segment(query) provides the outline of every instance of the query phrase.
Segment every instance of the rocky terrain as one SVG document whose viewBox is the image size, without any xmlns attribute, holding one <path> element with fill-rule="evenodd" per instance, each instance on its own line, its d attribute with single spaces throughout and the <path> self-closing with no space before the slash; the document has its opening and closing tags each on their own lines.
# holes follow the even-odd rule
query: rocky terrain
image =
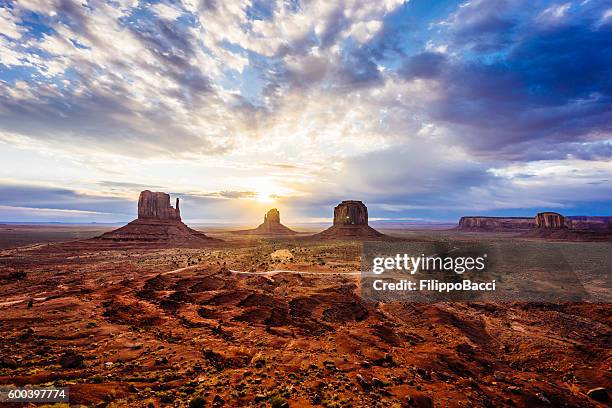
<svg viewBox="0 0 612 408">
<path fill-rule="evenodd" d="M 371 303 L 359 295 L 359 243 L 344 240 L 320 241 L 293 238 L 228 244 L 207 248 L 152 248 L 148 245 L 89 250 L 79 242 L 9 249 L 0 251 L 0 385 L 70 386 L 71 405 L 154 407 L 166 406 L 187 407 L 299 407 L 475 407 L 509 406 L 530 407 L 604 407 L 612 379 L 610 356 L 612 309 L 609 303 L 556 304 L 534 303 L 501 304 L 469 302 L 421 304 L 407 302 Z"/>
<path fill-rule="evenodd" d="M 176 199 L 176 209 L 170 205 L 170 196 L 162 192 L 153 192 L 146 190 L 141 192 L 138 202 L 138 218 L 124 226 L 118 229 L 103 234 L 91 243 L 92 245 L 122 243 L 127 244 L 150 243 L 154 245 L 195 246 L 210 245 L 214 240 L 201 232 L 190 228 L 181 221 L 179 205 L 179 198 Z"/>
<path fill-rule="evenodd" d="M 241 234 L 252 235 L 268 235 L 272 236 L 277 235 L 294 235 L 298 233 L 292 230 L 284 225 L 280 223 L 280 213 L 275 207 L 266 213 L 264 217 L 264 222 L 254 229 L 250 230 L 236 231 L 235 233 Z"/>
<path fill-rule="evenodd" d="M 34 237 L 27 246 L 9 245 L 15 227 L 7 228 L 0 256 L 0 385 L 69 386 L 71 406 L 122 407 L 302 407 L 467 407 L 516 406 L 595 407 L 607 405 L 612 374 L 609 365 L 612 315 L 608 269 L 611 250 L 601 243 L 548 243 L 538 246 L 529 239 L 517 238 L 516 252 L 505 269 L 529 276 L 520 254 L 546 252 L 563 264 L 592 294 L 593 303 L 533 303 L 453 302 L 426 304 L 404 301 L 375 302 L 363 297 L 360 277 L 362 241 L 372 239 L 420 242 L 467 240 L 458 230 L 386 236 L 369 226 L 367 208 L 361 201 L 344 201 L 334 208 L 334 226 L 314 236 L 258 237 L 254 234 L 219 234 L 212 238 L 183 224 L 178 199 L 174 209 L 167 194 L 144 191 L 140 196 L 137 219 L 123 227 L 92 239 L 50 243 L 45 226 L 39 244 Z M 561 219 L 553 215 L 542 216 L 535 231 L 568 232 Z M 272 210 L 263 218 L 269 232 L 281 225 L 279 212 Z M 509 239 L 488 234 L 483 242 Z"/>
<path fill-rule="evenodd" d="M 348 200 L 350 201 L 343 201 L 334 208 L 334 212 L 333 225 L 329 228 L 313 236 L 316 239 L 349 239 L 353 238 L 370 239 L 383 239 L 388 238 L 383 234 L 368 225 L 368 214 L 367 207 L 360 201 Z"/>
<path fill-rule="evenodd" d="M 612 242 L 612 231 L 600 230 L 593 231 L 591 230 L 576 230 L 569 228 L 539 228 L 526 232 L 521 236 L 525 237 L 550 240 L 565 241 L 572 241 L 595 242 L 599 241 L 604 242 Z"/>
</svg>

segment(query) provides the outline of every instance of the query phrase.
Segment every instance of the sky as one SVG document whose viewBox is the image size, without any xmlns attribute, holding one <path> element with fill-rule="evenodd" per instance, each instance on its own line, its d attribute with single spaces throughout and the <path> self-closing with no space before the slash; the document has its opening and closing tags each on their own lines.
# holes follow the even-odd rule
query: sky
<svg viewBox="0 0 612 408">
<path fill-rule="evenodd" d="M 182 218 L 192 222 L 257 222 L 268 208 L 278 207 L 285 223 L 330 221 L 334 205 L 345 199 L 363 200 L 373 220 L 455 221 L 462 215 L 533 216 L 537 211 L 552 210 L 567 215 L 612 215 L 612 3 L 604 1 L 466 1 L 392 0 L 306 1 L 220 0 L 142 1 L 0 0 L 0 222 L 122 222 L 134 219 L 140 190 L 164 191 L 181 198 Z"/>
</svg>

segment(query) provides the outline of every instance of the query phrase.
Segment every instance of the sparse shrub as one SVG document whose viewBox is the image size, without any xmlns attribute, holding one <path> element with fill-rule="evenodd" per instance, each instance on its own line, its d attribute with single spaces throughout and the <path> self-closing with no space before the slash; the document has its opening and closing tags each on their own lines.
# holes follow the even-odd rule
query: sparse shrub
<svg viewBox="0 0 612 408">
<path fill-rule="evenodd" d="M 172 403 L 175 399 L 175 395 L 170 392 L 166 392 L 168 393 L 160 393 L 159 397 L 161 402 L 166 403 Z"/>
<path fill-rule="evenodd" d="M 99 384 L 103 382 L 105 377 L 99 374 L 96 374 L 90 378 L 90 380 L 92 383 Z"/>
<path fill-rule="evenodd" d="M 192 398 L 189 403 L 189 408 L 204 408 L 206 404 L 206 403 L 205 399 L 201 396 L 197 396 L 193 398 Z"/>
<path fill-rule="evenodd" d="M 275 396 L 270 399 L 271 407 L 274 408 L 289 408 L 289 405 L 287 400 L 279 396 Z"/>
</svg>

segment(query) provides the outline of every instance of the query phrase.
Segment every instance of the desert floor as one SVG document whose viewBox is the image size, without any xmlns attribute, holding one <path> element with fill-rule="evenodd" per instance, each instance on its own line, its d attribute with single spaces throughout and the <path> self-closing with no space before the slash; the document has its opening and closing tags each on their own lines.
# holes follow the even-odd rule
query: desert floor
<svg viewBox="0 0 612 408">
<path fill-rule="evenodd" d="M 361 243 L 344 241 L 314 241 L 303 237 L 246 239 L 217 231 L 208 234 L 226 240 L 207 248 L 94 247 L 73 240 L 92 237 L 110 228 L 7 226 L 0 228 L 0 344 L 0 385 L 70 386 L 70 405 L 103 406 L 257 406 L 395 407 L 550 406 L 606 406 L 585 395 L 590 388 L 611 386 L 612 305 L 605 296 L 610 295 L 610 243 L 544 243 L 519 239 L 506 234 L 460 234 L 455 232 L 392 230 L 388 234 L 413 239 L 456 239 L 492 241 L 516 240 L 523 246 L 542 245 L 564 253 L 574 269 L 588 277 L 585 287 L 594 292 L 596 301 L 577 303 L 529 303 L 453 302 L 422 304 L 407 302 L 375 303 L 362 298 L 359 290 Z"/>
</svg>

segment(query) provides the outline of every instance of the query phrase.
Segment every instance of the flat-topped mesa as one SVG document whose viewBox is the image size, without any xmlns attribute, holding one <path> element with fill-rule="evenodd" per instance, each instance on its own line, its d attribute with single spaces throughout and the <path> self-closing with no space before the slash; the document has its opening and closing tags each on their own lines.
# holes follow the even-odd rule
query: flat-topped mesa
<svg viewBox="0 0 612 408">
<path fill-rule="evenodd" d="M 565 228 L 565 217 L 558 213 L 554 212 L 541 212 L 536 215 L 535 220 L 536 224 L 538 228 L 549 229 L 560 229 Z"/>
<path fill-rule="evenodd" d="M 542 238 L 550 240 L 607 242 L 612 241 L 612 216 L 563 216 L 557 212 L 539 212 L 535 217 L 494 217 L 472 216 L 462 217 L 456 229 L 460 231 L 481 232 L 522 232 L 520 237 L 533 238 Z"/>
<path fill-rule="evenodd" d="M 588 231 L 612 231 L 612 216 L 566 216 L 564 221 L 567 228 L 575 230 Z"/>
<path fill-rule="evenodd" d="M 162 192 L 153 192 L 146 190 L 140 193 L 138 204 L 138 218 L 141 219 L 177 220 L 181 220 L 179 205 L 179 198 L 176 199 L 176 208 L 173 208 L 170 204 L 170 198 L 169 194 Z"/>
<path fill-rule="evenodd" d="M 460 219 L 457 229 L 467 231 L 514 231 L 529 230 L 536 227 L 536 224 L 533 217 L 496 217 L 474 216 L 465 216 Z"/>
<path fill-rule="evenodd" d="M 325 239 L 363 239 L 390 238 L 372 228 L 368 224 L 368 214 L 367 207 L 361 201 L 351 200 L 346 200 L 334 207 L 334 216 L 333 225 L 329 228 L 313 236 L 314 238 Z"/>
<path fill-rule="evenodd" d="M 337 205 L 334 209 L 334 216 L 333 225 L 368 225 L 368 214 L 367 207 L 360 201 L 350 200 L 346 200 Z"/>
</svg>

